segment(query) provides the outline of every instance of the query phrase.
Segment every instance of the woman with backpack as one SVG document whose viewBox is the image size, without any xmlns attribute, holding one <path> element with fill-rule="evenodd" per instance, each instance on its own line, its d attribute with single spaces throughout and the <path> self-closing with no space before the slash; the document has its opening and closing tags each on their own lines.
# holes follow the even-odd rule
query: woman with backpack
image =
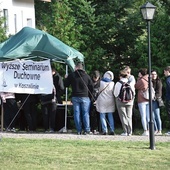
<svg viewBox="0 0 170 170">
<path fill-rule="evenodd" d="M 124 132 L 120 135 L 123 136 L 131 136 L 132 134 L 132 116 L 133 110 L 134 96 L 135 92 L 134 85 L 133 83 L 128 83 L 128 75 L 126 71 L 127 70 L 123 70 L 121 71 L 120 72 L 120 80 L 115 84 L 114 95 L 116 99 L 116 104 L 120 120 L 121 120 L 122 127 Z"/>
</svg>

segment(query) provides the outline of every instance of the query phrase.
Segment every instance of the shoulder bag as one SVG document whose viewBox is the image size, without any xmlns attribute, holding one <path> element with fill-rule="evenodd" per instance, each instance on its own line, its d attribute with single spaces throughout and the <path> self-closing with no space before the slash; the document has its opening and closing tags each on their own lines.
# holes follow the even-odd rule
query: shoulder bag
<svg viewBox="0 0 170 170">
<path fill-rule="evenodd" d="M 164 103 L 163 99 L 160 97 L 159 96 L 156 100 L 158 104 L 159 107 L 164 107 L 165 106 Z"/>
<path fill-rule="evenodd" d="M 97 98 L 98 98 L 101 93 L 108 87 L 110 83 L 104 87 L 98 94 Z M 95 105 L 96 105 L 96 101 L 92 104 Z M 96 100 L 97 100 L 98 99 L 96 99 Z"/>
</svg>

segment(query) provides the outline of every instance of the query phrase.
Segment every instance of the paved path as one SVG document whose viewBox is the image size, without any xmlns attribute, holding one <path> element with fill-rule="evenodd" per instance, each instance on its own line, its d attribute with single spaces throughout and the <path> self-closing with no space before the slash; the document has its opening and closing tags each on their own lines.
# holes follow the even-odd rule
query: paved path
<svg viewBox="0 0 170 170">
<path fill-rule="evenodd" d="M 115 136 L 103 135 L 79 135 L 71 133 L 35 133 L 12 133 L 0 132 L 1 139 L 2 138 L 19 138 L 36 139 L 54 139 L 71 140 L 97 140 L 114 141 L 149 141 L 149 136 L 141 136 L 137 135 L 127 136 L 113 135 Z M 167 136 L 164 135 L 160 136 L 155 136 L 155 142 L 170 142 L 170 136 Z"/>
</svg>

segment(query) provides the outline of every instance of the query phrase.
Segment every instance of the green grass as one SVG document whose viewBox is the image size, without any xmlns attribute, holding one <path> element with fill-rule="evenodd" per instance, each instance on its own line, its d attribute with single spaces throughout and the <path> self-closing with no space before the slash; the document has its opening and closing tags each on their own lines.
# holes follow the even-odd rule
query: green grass
<svg viewBox="0 0 170 170">
<path fill-rule="evenodd" d="M 157 143 L 155 151 L 148 149 L 148 142 L 128 142 L 122 141 L 118 142 L 112 141 L 94 141 L 76 140 L 34 139 L 19 139 L 3 138 L 0 142 L 0 170 L 52 170 L 74 170 L 72 169 L 81 170 L 113 170 L 111 169 L 120 170 L 148 170 L 152 169 L 157 170 L 168 170 L 170 167 L 169 155 L 170 153 L 170 143 Z"/>
</svg>

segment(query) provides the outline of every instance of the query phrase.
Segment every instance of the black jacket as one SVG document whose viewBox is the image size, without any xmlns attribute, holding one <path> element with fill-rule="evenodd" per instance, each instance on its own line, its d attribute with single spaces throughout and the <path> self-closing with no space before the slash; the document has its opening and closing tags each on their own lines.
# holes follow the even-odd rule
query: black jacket
<svg viewBox="0 0 170 170">
<path fill-rule="evenodd" d="M 92 94 L 93 90 L 93 84 L 91 79 L 89 75 L 83 70 L 75 70 L 77 71 L 73 72 L 70 74 L 68 76 L 64 81 L 64 83 L 65 87 L 69 87 L 71 84 L 72 90 L 72 97 L 89 97 L 89 93 Z"/>
<path fill-rule="evenodd" d="M 57 102 L 61 104 L 62 102 L 62 98 L 61 97 L 64 93 L 64 85 L 62 77 L 58 74 L 60 73 L 57 73 L 53 75 L 53 83 L 55 87 L 56 91 L 56 94 Z"/>
<path fill-rule="evenodd" d="M 93 80 L 92 78 L 93 86 L 94 89 L 92 94 L 93 96 L 92 95 L 91 99 L 92 102 L 96 101 L 97 98 L 99 93 L 100 83 L 100 78 L 97 82 L 93 81 Z"/>
<path fill-rule="evenodd" d="M 160 79 L 155 79 L 157 80 L 152 80 L 153 85 L 155 92 L 155 94 L 156 98 L 161 97 L 162 97 L 162 83 Z"/>
</svg>

